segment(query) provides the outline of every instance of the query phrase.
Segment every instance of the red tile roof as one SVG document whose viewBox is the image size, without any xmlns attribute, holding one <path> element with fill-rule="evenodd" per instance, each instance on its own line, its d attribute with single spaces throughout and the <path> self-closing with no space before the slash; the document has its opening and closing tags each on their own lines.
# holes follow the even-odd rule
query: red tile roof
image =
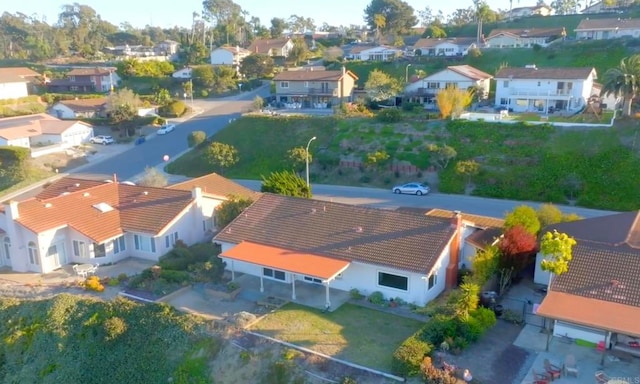
<svg viewBox="0 0 640 384">
<path fill-rule="evenodd" d="M 254 191 L 215 173 L 210 173 L 210 174 L 175 184 L 167 187 L 171 189 L 192 191 L 196 187 L 201 188 L 203 194 L 227 199 L 230 196 L 237 196 L 243 198 L 247 198 L 255 200 L 261 196 L 261 193 Z"/>
<path fill-rule="evenodd" d="M 560 36 L 564 28 L 560 27 L 561 28 L 548 28 L 538 29 L 534 28 L 528 29 L 496 29 L 492 30 L 487 38 L 487 40 L 494 38 L 499 35 L 509 35 L 518 37 L 529 38 L 540 38 L 547 37 Z"/>
<path fill-rule="evenodd" d="M 0 75 L 10 75 L 17 76 L 22 78 L 26 78 L 40 76 L 40 74 L 26 67 L 2 67 L 0 70 Z"/>
<path fill-rule="evenodd" d="M 504 225 L 504 219 L 486 216 L 470 214 L 462 212 L 462 220 L 468 225 L 473 226 L 479 228 L 502 228 Z M 447 210 L 439 209 L 431 209 L 426 212 L 426 215 L 447 218 L 452 219 L 456 216 L 456 212 Z"/>
<path fill-rule="evenodd" d="M 575 31 L 607 30 L 616 29 L 640 29 L 640 19 L 638 18 L 633 19 L 629 18 L 626 19 L 622 18 L 591 19 L 587 18 L 582 20 L 576 28 Z"/>
<path fill-rule="evenodd" d="M 45 185 L 42 191 L 35 196 L 36 199 L 41 200 L 45 200 L 74 192 L 80 191 L 98 186 L 106 183 L 102 180 L 95 180 L 72 177 L 64 177 L 59 179 L 48 185 Z"/>
<path fill-rule="evenodd" d="M 491 79 L 493 76 L 478 69 L 468 65 L 459 65 L 455 66 L 449 66 L 446 68 L 461 75 L 474 80 L 478 80 Z"/>
<path fill-rule="evenodd" d="M 108 68 L 100 68 L 94 67 L 96 68 L 75 68 L 70 71 L 65 75 L 70 76 L 103 76 L 108 75 L 116 70 Z"/>
<path fill-rule="evenodd" d="M 153 188 L 112 183 L 104 183 L 91 187 L 77 190 L 71 193 L 41 200 L 34 198 L 19 203 L 18 207 L 19 217 L 16 221 L 35 233 L 69 226 L 98 243 L 120 235 L 125 231 L 133 231 L 157 235 L 161 231 L 193 202 L 191 192 L 174 190 L 163 188 Z M 113 208 L 104 212 L 97 208 L 98 203 Z"/>
<path fill-rule="evenodd" d="M 254 40 L 247 50 L 253 53 L 266 54 L 268 55 L 272 49 L 281 49 L 291 40 L 288 38 L 280 38 L 278 39 L 258 39 Z"/>
<path fill-rule="evenodd" d="M 277 74 L 274 78 L 275 81 L 339 81 L 343 76 L 343 72 L 340 70 L 322 70 L 318 71 L 304 70 L 298 70 L 294 71 L 285 71 Z M 358 77 L 350 71 L 344 73 L 350 76 L 355 80 L 358 80 Z"/>
<path fill-rule="evenodd" d="M 87 124 L 82 122 L 69 120 L 61 120 L 47 114 L 38 114 L 5 118 L 0 119 L 0 136 L 8 140 L 37 136 L 44 134 L 60 134 L 76 124 Z"/>
<path fill-rule="evenodd" d="M 413 272 L 426 274 L 431 271 L 455 232 L 450 219 L 386 210 L 269 194 L 264 194 L 231 223 L 216 235 L 215 240 L 238 244 L 244 241 L 305 253 L 320 255 L 337 259 L 391 267 Z"/>
<path fill-rule="evenodd" d="M 249 242 L 242 242 L 224 253 L 220 256 L 236 260 L 285 271 L 296 274 L 315 277 L 325 280 L 329 280 L 346 269 L 350 263 L 346 261 L 308 253 L 295 252 L 280 248 L 267 246 Z"/>
<path fill-rule="evenodd" d="M 106 108 L 108 100 L 106 97 L 101 97 L 99 98 L 92 98 L 69 100 L 61 100 L 59 103 L 66 106 L 73 111 L 78 112 L 84 112 L 100 110 Z"/>
</svg>

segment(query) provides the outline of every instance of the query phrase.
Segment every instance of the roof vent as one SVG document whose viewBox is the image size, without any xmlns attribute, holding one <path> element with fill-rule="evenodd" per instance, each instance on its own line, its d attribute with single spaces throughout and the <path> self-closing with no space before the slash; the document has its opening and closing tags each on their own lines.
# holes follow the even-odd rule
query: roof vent
<svg viewBox="0 0 640 384">
<path fill-rule="evenodd" d="M 70 192 L 66 191 L 64 192 L 63 192 L 58 196 L 65 196 L 70 194 Z"/>
<path fill-rule="evenodd" d="M 149 193 L 148 191 L 143 191 L 143 193 L 146 197 Z"/>
<path fill-rule="evenodd" d="M 90 195 L 90 193 L 88 192 L 86 192 L 82 195 L 85 197 L 89 197 Z"/>
<path fill-rule="evenodd" d="M 79 183 L 75 183 L 74 186 L 76 187 L 80 187 L 80 184 Z"/>
<path fill-rule="evenodd" d="M 620 288 L 623 289 L 626 287 L 620 281 L 616 280 L 612 280 L 611 283 L 612 287 L 616 288 Z"/>
<path fill-rule="evenodd" d="M 327 210 L 326 205 L 324 205 L 323 208 L 323 212 L 326 212 Z"/>
<path fill-rule="evenodd" d="M 312 208 L 311 211 L 311 213 L 315 214 L 316 213 L 316 209 L 314 208 Z"/>
<path fill-rule="evenodd" d="M 50 203 L 45 203 L 44 207 L 47 208 L 53 207 L 52 206 L 52 204 Z"/>
<path fill-rule="evenodd" d="M 355 228 L 355 232 L 357 233 L 361 233 L 363 232 L 363 228 L 359 226 Z"/>
</svg>

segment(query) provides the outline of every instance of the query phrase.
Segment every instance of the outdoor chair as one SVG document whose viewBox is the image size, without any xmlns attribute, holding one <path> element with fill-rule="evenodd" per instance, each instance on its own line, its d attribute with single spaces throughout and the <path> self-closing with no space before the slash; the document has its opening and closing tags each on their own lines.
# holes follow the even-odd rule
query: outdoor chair
<svg viewBox="0 0 640 384">
<path fill-rule="evenodd" d="M 97 264 L 94 264 L 93 269 L 92 267 L 89 271 L 90 274 L 95 275 L 100 264 L 99 263 L 95 263 Z"/>
<path fill-rule="evenodd" d="M 579 373 L 578 367 L 574 355 L 566 355 L 565 360 L 563 365 L 563 369 L 565 376 L 571 375 L 577 378 Z"/>
<path fill-rule="evenodd" d="M 73 265 L 72 268 L 76 274 L 77 275 L 81 277 L 86 278 L 86 272 L 84 271 L 79 271 L 77 267 L 77 265 Z"/>
<path fill-rule="evenodd" d="M 536 372 L 535 370 L 532 370 L 533 378 L 533 384 L 547 384 L 551 383 L 549 377 L 545 374 Z"/>
<path fill-rule="evenodd" d="M 562 370 L 557 366 L 551 363 L 548 359 L 544 359 L 544 368 L 547 374 L 551 379 L 552 380 L 554 380 L 561 377 Z"/>
<path fill-rule="evenodd" d="M 602 371 L 597 371 L 595 374 L 596 383 L 599 384 L 605 384 L 611 379 Z"/>
</svg>

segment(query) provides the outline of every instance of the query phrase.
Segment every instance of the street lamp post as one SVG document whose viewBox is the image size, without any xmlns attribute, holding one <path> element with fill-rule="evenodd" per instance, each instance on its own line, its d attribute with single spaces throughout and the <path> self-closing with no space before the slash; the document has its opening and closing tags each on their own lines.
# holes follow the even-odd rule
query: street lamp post
<svg viewBox="0 0 640 384">
<path fill-rule="evenodd" d="M 408 77 L 408 71 L 410 66 L 411 68 L 412 64 L 410 63 L 408 64 L 407 65 L 405 69 L 405 83 L 408 83 L 409 78 Z"/>
<path fill-rule="evenodd" d="M 309 174 L 309 147 L 312 141 L 313 141 L 317 138 L 314 136 L 308 142 L 306 148 L 305 156 L 306 158 L 306 183 L 308 188 L 310 187 Z"/>
</svg>

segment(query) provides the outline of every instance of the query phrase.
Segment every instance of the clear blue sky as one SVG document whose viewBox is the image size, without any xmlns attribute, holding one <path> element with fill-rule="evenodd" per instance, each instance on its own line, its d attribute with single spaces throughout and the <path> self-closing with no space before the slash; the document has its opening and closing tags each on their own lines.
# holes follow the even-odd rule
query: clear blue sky
<svg viewBox="0 0 640 384">
<path fill-rule="evenodd" d="M 181 26 L 191 26 L 192 12 L 201 12 L 202 0 L 181 0 L 175 1 L 159 0 L 71 0 L 66 2 L 58 0 L 2 0 L 0 11 L 6 11 L 11 13 L 20 12 L 28 15 L 37 14 L 45 17 L 49 24 L 56 22 L 62 5 L 76 2 L 92 7 L 105 20 L 117 25 L 125 21 L 137 28 L 149 24 L 162 27 Z M 318 26 L 325 22 L 334 25 L 364 24 L 363 11 L 371 0 L 234 0 L 251 15 L 259 17 L 263 25 L 268 25 L 272 17 L 288 18 L 292 14 L 313 18 Z M 450 0 L 437 5 L 424 0 L 404 0 L 417 10 L 423 9 L 429 2 L 435 14 L 440 9 L 446 16 L 459 8 L 467 8 L 473 4 L 472 0 Z M 494 9 L 509 9 L 509 0 L 488 0 L 489 5 Z M 513 7 L 535 5 L 536 0 L 513 1 Z"/>
</svg>

